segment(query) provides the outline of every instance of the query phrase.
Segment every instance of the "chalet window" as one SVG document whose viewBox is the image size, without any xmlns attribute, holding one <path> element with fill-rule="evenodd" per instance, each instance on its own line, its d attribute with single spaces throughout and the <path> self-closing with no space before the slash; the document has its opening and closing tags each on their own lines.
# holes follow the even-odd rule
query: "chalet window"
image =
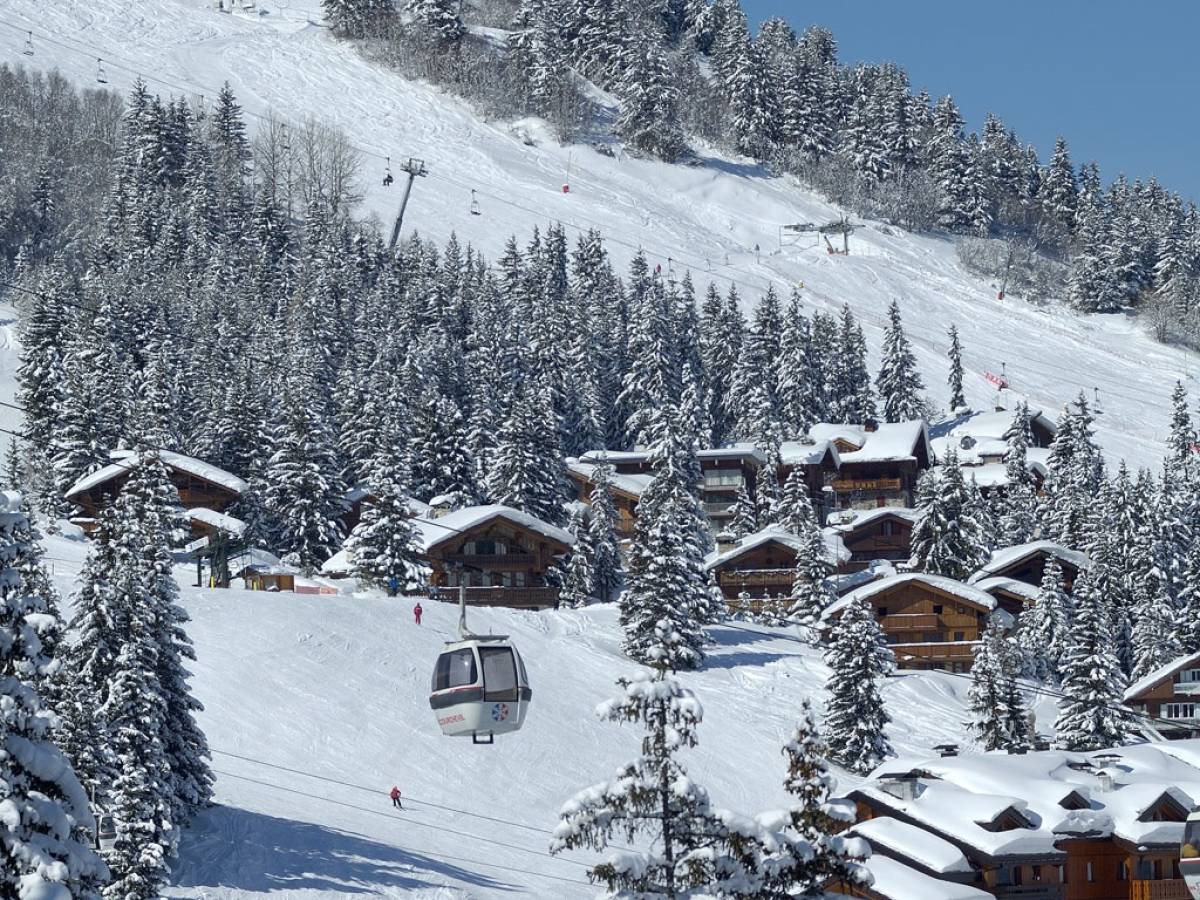
<svg viewBox="0 0 1200 900">
<path fill-rule="evenodd" d="M 890 521 L 886 521 L 881 524 L 880 534 L 883 536 L 890 536 L 894 534 L 896 530 L 895 527 L 895 523 Z"/>
<path fill-rule="evenodd" d="M 965 632 L 961 631 L 955 631 L 954 634 L 954 641 L 961 642 L 965 640 Z"/>
<path fill-rule="evenodd" d="M 1058 878 L 1060 883 L 1065 884 L 1067 883 L 1067 869 L 1065 865 L 1057 865 L 1058 874 Z"/>
<path fill-rule="evenodd" d="M 876 611 L 878 616 L 886 616 L 888 611 L 886 606 L 878 606 Z"/>
<path fill-rule="evenodd" d="M 741 486 L 745 481 L 743 473 L 737 470 L 710 470 L 704 472 L 703 479 L 706 486 Z"/>
<path fill-rule="evenodd" d="M 1090 860 L 1086 864 L 1086 878 L 1087 882 L 1091 883 L 1095 881 L 1093 864 Z"/>
<path fill-rule="evenodd" d="M 1122 861 L 1118 864 L 1117 879 L 1119 881 L 1128 881 L 1128 866 L 1126 862 Z"/>
<path fill-rule="evenodd" d="M 1200 669 L 1189 669 L 1182 671 L 1179 675 L 1179 683 L 1183 683 L 1187 684 L 1194 683 L 1200 683 Z"/>
<path fill-rule="evenodd" d="M 1163 705 L 1163 714 L 1165 718 L 1172 719 L 1191 719 L 1195 718 L 1195 703 L 1168 703 Z"/>
<path fill-rule="evenodd" d="M 922 641 L 926 643 L 933 643 L 944 642 L 945 638 L 941 632 L 927 632 L 922 634 Z"/>
<path fill-rule="evenodd" d="M 526 572 L 516 572 L 514 575 L 514 586 L 519 587 L 526 587 Z"/>
<path fill-rule="evenodd" d="M 1032 881 L 1039 882 L 1043 880 L 1042 867 L 1041 865 L 1034 865 L 1031 867 L 1032 875 Z"/>
<path fill-rule="evenodd" d="M 1152 876 L 1153 880 L 1163 880 L 1163 865 L 1161 859 L 1154 859 L 1152 863 Z"/>
<path fill-rule="evenodd" d="M 889 644 L 895 644 L 900 642 L 900 635 L 895 633 L 891 633 L 886 635 L 886 642 Z"/>
<path fill-rule="evenodd" d="M 938 615 L 942 615 L 944 607 L 940 604 L 934 604 L 933 607 L 933 614 Z"/>
<path fill-rule="evenodd" d="M 1023 884 L 1023 871 L 1022 867 L 1018 865 L 1012 866 L 1011 885 L 1018 886 Z"/>
</svg>

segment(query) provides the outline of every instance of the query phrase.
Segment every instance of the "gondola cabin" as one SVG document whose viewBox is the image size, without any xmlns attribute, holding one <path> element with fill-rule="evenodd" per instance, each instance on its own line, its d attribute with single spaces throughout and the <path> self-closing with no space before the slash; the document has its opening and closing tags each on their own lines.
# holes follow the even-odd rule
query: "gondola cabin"
<svg viewBox="0 0 1200 900">
<path fill-rule="evenodd" d="M 468 635 L 464 640 L 446 644 L 436 662 L 429 703 L 445 736 L 470 736 L 476 742 L 490 743 L 494 736 L 518 731 L 524 723 L 532 693 L 524 664 L 516 648 L 504 637 Z"/>
</svg>

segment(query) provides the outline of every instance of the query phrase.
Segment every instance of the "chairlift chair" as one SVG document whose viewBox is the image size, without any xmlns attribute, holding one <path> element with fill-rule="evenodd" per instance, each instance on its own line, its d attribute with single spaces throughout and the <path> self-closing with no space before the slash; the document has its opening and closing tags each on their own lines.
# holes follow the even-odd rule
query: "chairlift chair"
<svg viewBox="0 0 1200 900">
<path fill-rule="evenodd" d="M 477 198 L 475 189 L 471 189 L 471 193 L 470 214 L 476 216 L 481 216 L 481 211 Z"/>
<path fill-rule="evenodd" d="M 390 168 L 390 156 L 385 158 L 385 174 L 382 180 L 383 187 L 390 187 L 394 181 L 394 178 Z"/>
<path fill-rule="evenodd" d="M 96 81 L 101 84 L 107 84 L 107 77 L 102 62 L 102 58 L 97 59 Z"/>
<path fill-rule="evenodd" d="M 32 42 L 32 33 L 30 30 L 27 34 L 27 38 L 24 44 L 23 51 L 23 55 L 29 56 L 33 56 L 35 52 Z"/>
<path fill-rule="evenodd" d="M 473 743 L 492 744 L 496 735 L 515 732 L 523 726 L 532 694 L 524 665 L 518 650 L 505 635 L 482 636 L 467 631 L 465 613 L 465 584 L 459 584 L 459 640 L 446 643 L 436 661 L 429 702 L 444 736 L 471 736 Z"/>
</svg>

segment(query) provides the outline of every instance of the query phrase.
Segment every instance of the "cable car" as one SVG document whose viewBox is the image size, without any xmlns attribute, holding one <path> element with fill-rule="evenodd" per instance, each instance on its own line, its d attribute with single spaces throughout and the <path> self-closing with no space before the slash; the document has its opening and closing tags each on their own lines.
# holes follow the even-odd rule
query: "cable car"
<svg viewBox="0 0 1200 900">
<path fill-rule="evenodd" d="M 504 636 L 482 636 L 469 633 L 466 627 L 465 612 L 465 586 L 460 585 L 459 641 L 446 642 L 436 662 L 429 701 L 444 736 L 471 736 L 473 743 L 493 744 L 495 735 L 515 732 L 523 726 L 532 694 L 524 664 L 516 647 Z"/>
<path fill-rule="evenodd" d="M 32 41 L 32 32 L 29 31 L 22 51 L 25 56 L 33 56 L 35 53 Z"/>
<path fill-rule="evenodd" d="M 108 851 L 114 847 L 116 839 L 116 825 L 114 817 L 110 814 L 100 811 L 96 813 L 97 829 L 95 835 L 95 846 L 97 850 Z"/>
<path fill-rule="evenodd" d="M 103 66 L 102 59 L 98 58 L 97 60 L 96 81 L 101 84 L 107 84 L 107 77 Z"/>
<path fill-rule="evenodd" d="M 1194 809 L 1188 817 L 1181 846 L 1179 868 L 1191 897 L 1200 900 L 1200 807 Z"/>
</svg>

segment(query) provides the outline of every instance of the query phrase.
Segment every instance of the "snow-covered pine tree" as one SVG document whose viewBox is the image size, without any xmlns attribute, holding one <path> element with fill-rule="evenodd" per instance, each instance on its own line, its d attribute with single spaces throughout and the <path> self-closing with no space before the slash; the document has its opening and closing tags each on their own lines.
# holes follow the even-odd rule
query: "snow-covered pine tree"
<svg viewBox="0 0 1200 900">
<path fill-rule="evenodd" d="M 87 829 L 94 827 L 86 791 L 51 737 L 52 717 L 34 686 L 36 675 L 51 665 L 38 634 L 38 617 L 46 615 L 44 602 L 23 587 L 15 564 L 30 551 L 23 545 L 30 531 L 17 493 L 0 493 L 0 731 L 0 779 L 4 786 L 4 815 L 0 820 L 0 847 L 5 863 L 0 870 L 0 893 L 15 898 L 98 898 L 97 886 L 105 874 L 104 866 L 83 837 Z"/>
<path fill-rule="evenodd" d="M 671 78 L 662 44 L 649 33 L 637 33 L 628 55 L 629 67 L 622 79 L 620 88 L 621 110 L 616 123 L 616 131 L 626 145 L 638 153 L 646 154 L 668 162 L 675 162 L 687 149 L 686 138 L 680 121 L 678 91 Z"/>
<path fill-rule="evenodd" d="M 824 611 L 836 599 L 828 580 L 831 571 L 826 558 L 825 540 L 820 529 L 813 527 L 800 535 L 800 543 L 797 549 L 793 581 L 787 613 L 788 619 L 813 629 L 817 626 Z"/>
<path fill-rule="evenodd" d="M 866 358 L 866 346 L 861 326 L 857 321 L 847 303 L 843 307 L 827 360 L 826 377 L 827 411 L 830 421 L 844 424 L 863 423 L 875 418 L 876 410 Z M 814 315 L 814 344 L 818 344 L 816 332 L 817 319 Z"/>
<path fill-rule="evenodd" d="M 967 695 L 967 705 L 972 715 L 969 728 L 986 750 L 1003 750 L 1010 752 L 1027 747 L 1027 733 L 1023 725 L 1027 720 L 1020 692 L 1016 685 L 1015 657 L 1009 650 L 1002 628 L 994 617 L 989 620 L 972 663 L 972 682 Z M 1014 726 L 1020 729 L 1014 733 Z"/>
<path fill-rule="evenodd" d="M 1172 412 L 1168 442 L 1168 459 L 1175 467 L 1183 469 L 1191 465 L 1196 455 L 1197 435 L 1187 406 L 1187 393 L 1182 383 L 1177 381 L 1171 396 Z"/>
<path fill-rule="evenodd" d="M 549 408 L 549 399 L 546 393 L 525 389 L 511 400 L 508 414 L 502 423 L 488 479 L 488 489 L 494 501 L 517 509 L 556 525 L 563 523 L 564 477 L 562 457 Z"/>
<path fill-rule="evenodd" d="M 785 897 L 819 897 L 826 886 L 865 884 L 869 877 L 850 843 L 839 834 L 847 824 L 854 821 L 855 811 L 848 801 L 832 798 L 837 783 L 828 766 L 829 748 L 819 732 L 809 699 L 802 700 L 799 722 L 789 741 L 784 745 L 783 752 L 789 764 L 783 787 L 796 800 L 787 811 L 791 831 L 813 849 L 803 871 L 789 873 L 779 888 L 793 891 L 781 895 Z"/>
<path fill-rule="evenodd" d="M 1121 704 L 1125 682 L 1115 650 L 1104 598 L 1096 588 L 1094 577 L 1087 568 L 1079 573 L 1073 586 L 1074 614 L 1065 655 L 1061 665 L 1063 698 L 1056 724 L 1056 744 L 1063 749 L 1077 751 L 1095 750 L 1122 744 L 1128 732 L 1128 719 Z"/>
<path fill-rule="evenodd" d="M 354 38 L 366 37 L 374 33 L 383 23 L 386 17 L 394 12 L 394 0 L 322 0 L 322 6 L 326 20 L 335 33 Z"/>
<path fill-rule="evenodd" d="M 784 489 L 778 506 L 775 525 L 794 535 L 802 536 L 820 527 L 811 500 L 803 466 L 796 465 L 792 468 L 784 485 Z"/>
<path fill-rule="evenodd" d="M 972 513 L 969 493 L 955 452 L 952 448 L 947 453 L 940 472 L 923 474 L 919 491 L 918 516 L 912 535 L 910 564 L 915 570 L 962 580 L 986 562 L 988 541 L 983 525 Z"/>
<path fill-rule="evenodd" d="M 1055 556 L 1049 556 L 1046 562 L 1037 596 L 1032 605 L 1023 612 L 1019 621 L 1019 640 L 1026 674 L 1038 680 L 1057 679 L 1067 651 L 1073 617 L 1073 607 L 1070 596 L 1065 590 L 1061 565 Z"/>
<path fill-rule="evenodd" d="M 962 359 L 962 349 L 956 325 L 951 324 L 948 333 L 950 344 L 948 355 L 950 366 L 948 378 L 948 383 L 950 390 L 949 408 L 952 413 L 966 407 L 966 402 L 963 390 L 963 379 L 964 371 Z"/>
<path fill-rule="evenodd" d="M 582 608 L 595 600 L 594 548 L 592 544 L 588 519 L 582 506 L 578 504 L 572 509 L 567 528 L 575 539 L 564 576 L 560 596 L 562 605 L 569 608 Z"/>
<path fill-rule="evenodd" d="M 691 439 L 682 433 L 673 412 L 665 409 L 659 428 L 659 438 L 650 450 L 654 477 L 641 498 L 637 523 L 628 556 L 626 587 L 619 601 L 620 620 L 624 633 L 623 649 L 633 660 L 674 670 L 696 668 L 702 663 L 705 639 L 703 625 L 715 619 L 716 605 L 703 563 L 706 548 L 701 542 L 708 528 L 695 493 L 699 469 Z"/>
<path fill-rule="evenodd" d="M 414 25 L 429 35 L 440 50 L 446 50 L 459 42 L 467 32 L 460 16 L 461 4 L 454 0 L 405 0 L 405 7 Z"/>
<path fill-rule="evenodd" d="M 894 299 L 889 308 L 889 324 L 884 334 L 882 352 L 882 362 L 876 385 L 882 405 L 883 419 L 888 422 L 899 422 L 925 418 L 927 414 L 927 403 L 920 394 L 924 386 L 916 367 L 916 360 L 902 325 L 899 306 Z"/>
<path fill-rule="evenodd" d="M 737 541 L 758 531 L 758 511 L 756 505 L 743 483 L 738 489 L 734 503 L 731 509 L 732 515 L 728 528 L 729 535 Z"/>
<path fill-rule="evenodd" d="M 1171 597 L 1163 590 L 1164 580 L 1141 573 L 1134 577 L 1132 600 L 1132 616 L 1133 622 L 1131 639 L 1134 659 L 1131 677 L 1136 680 L 1179 658 L 1184 651 L 1178 630 L 1178 610 Z"/>
<path fill-rule="evenodd" d="M 824 722 L 824 728 L 832 759 L 853 772 L 865 775 L 893 751 L 884 731 L 890 719 L 880 693 L 880 682 L 894 670 L 895 662 L 867 600 L 851 599 L 831 626 L 832 638 L 824 660 L 831 670 L 827 685 L 829 695 Z"/>
<path fill-rule="evenodd" d="M 1013 546 L 1033 540 L 1037 529 L 1037 498 L 1034 479 L 1028 467 L 1027 449 L 1031 433 L 1027 403 L 1022 402 L 1017 405 L 1013 423 L 1005 434 L 1008 448 L 1004 456 L 1007 484 L 994 503 L 997 529 L 995 542 L 1000 546 Z"/>
<path fill-rule="evenodd" d="M 588 539 L 592 549 L 592 575 L 594 596 L 601 602 L 611 601 L 624 581 L 616 531 L 617 512 L 613 503 L 609 480 L 611 467 L 603 462 L 592 471 L 591 514 L 588 529 Z"/>
<path fill-rule="evenodd" d="M 354 575 L 361 583 L 390 591 L 407 592 L 419 589 L 423 580 L 420 542 L 412 523 L 408 495 L 403 486 L 403 478 L 400 472 L 394 470 L 390 477 L 377 475 L 373 502 L 363 502 L 362 518 L 347 539 L 346 549 L 353 562 Z"/>
</svg>

